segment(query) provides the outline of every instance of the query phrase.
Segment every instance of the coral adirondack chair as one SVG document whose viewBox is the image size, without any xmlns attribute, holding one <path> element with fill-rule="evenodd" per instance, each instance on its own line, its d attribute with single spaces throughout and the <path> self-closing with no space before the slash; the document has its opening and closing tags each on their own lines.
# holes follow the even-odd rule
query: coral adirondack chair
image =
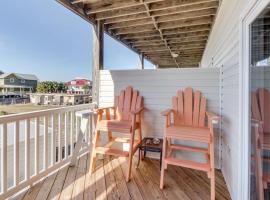
<svg viewBox="0 0 270 200">
<path fill-rule="evenodd" d="M 172 104 L 173 108 L 162 112 L 162 115 L 166 116 L 166 124 L 163 143 L 163 154 L 161 174 L 160 184 L 160 188 L 163 189 L 164 185 L 164 177 L 165 169 L 167 169 L 167 165 L 173 165 L 205 171 L 207 172 L 208 176 L 211 180 L 211 199 L 214 200 L 215 198 L 215 179 L 214 156 L 214 137 L 213 124 L 218 122 L 220 116 L 214 115 L 216 114 L 210 112 L 206 112 L 206 98 L 202 96 L 200 91 L 195 91 L 193 95 L 192 88 L 188 87 L 184 91 L 178 90 L 177 95 L 172 98 Z M 206 158 L 206 163 L 201 163 L 193 161 L 177 158 L 172 155 L 172 151 L 180 151 L 178 150 L 201 153 L 205 154 Z M 191 141 L 200 142 L 208 144 L 208 148 L 199 148 L 183 145 L 173 144 L 171 139 L 175 139 L 181 141 Z M 208 125 L 206 122 L 206 116 L 207 118 Z"/>
<path fill-rule="evenodd" d="M 254 149 L 255 167 L 256 181 L 257 191 L 259 200 L 264 200 L 264 189 L 268 189 L 268 183 L 270 183 L 270 173 L 264 172 L 263 167 L 264 161 L 268 161 L 269 164 L 269 158 L 264 158 L 263 153 L 265 151 L 270 151 L 270 94 L 268 90 L 264 88 L 259 88 L 256 93 L 254 90 L 251 95 L 251 104 L 253 124 L 255 124 L 254 133 L 254 143 L 253 141 Z"/>
<path fill-rule="evenodd" d="M 98 114 L 94 140 L 93 143 L 89 172 L 92 173 L 95 167 L 97 154 L 104 154 L 117 156 L 122 157 L 128 157 L 128 169 L 126 177 L 127 183 L 130 179 L 132 160 L 134 154 L 137 150 L 140 143 L 142 139 L 141 126 L 141 114 L 144 108 L 143 105 L 143 97 L 139 95 L 138 91 L 129 86 L 124 90 L 121 91 L 120 95 L 115 97 L 115 106 L 108 108 L 101 108 L 97 109 Z M 120 150 L 116 148 L 112 148 L 112 144 L 116 142 L 125 143 L 129 143 L 129 151 Z M 101 131 L 104 131 L 108 133 L 108 143 L 104 146 L 99 146 L 99 142 Z M 130 138 L 127 140 L 121 137 L 113 137 L 113 132 L 121 133 Z M 138 139 L 135 138 L 135 131 L 138 130 Z M 103 113 L 105 113 L 106 119 L 103 119 Z M 110 119 L 111 114 L 114 118 Z M 109 111 L 113 111 L 112 113 Z"/>
</svg>

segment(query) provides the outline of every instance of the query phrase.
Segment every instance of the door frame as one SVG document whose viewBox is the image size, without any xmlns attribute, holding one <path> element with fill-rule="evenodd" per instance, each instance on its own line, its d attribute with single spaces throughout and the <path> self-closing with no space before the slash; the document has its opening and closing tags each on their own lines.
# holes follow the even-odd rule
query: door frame
<svg viewBox="0 0 270 200">
<path fill-rule="evenodd" d="M 270 2 L 270 0 L 251 0 L 247 7 L 244 10 L 241 16 L 240 21 L 240 28 L 239 35 L 240 33 L 239 56 L 240 65 L 239 74 L 239 78 L 240 82 L 239 87 L 240 94 L 239 103 L 239 110 L 240 118 L 239 129 L 240 135 L 238 139 L 239 143 L 239 147 L 238 180 L 239 182 L 238 187 L 237 199 L 241 199 L 243 200 L 250 199 L 250 147 L 250 111 L 250 70 L 249 66 L 250 56 L 250 37 L 249 26 Z"/>
</svg>

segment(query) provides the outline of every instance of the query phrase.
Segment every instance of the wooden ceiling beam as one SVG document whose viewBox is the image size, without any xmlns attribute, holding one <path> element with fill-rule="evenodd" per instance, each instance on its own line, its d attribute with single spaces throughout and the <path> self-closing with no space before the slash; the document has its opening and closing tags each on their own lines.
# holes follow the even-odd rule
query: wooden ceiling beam
<svg viewBox="0 0 270 200">
<path fill-rule="evenodd" d="M 209 35 L 209 30 L 207 29 L 203 30 L 205 29 L 190 29 L 190 27 L 184 27 L 186 28 L 182 28 L 167 30 L 163 30 L 162 32 L 165 38 L 168 39 L 175 38 L 192 37 L 192 36 Z M 160 34 L 155 31 L 153 32 L 134 33 L 132 33 L 121 37 L 121 38 L 127 41 L 132 40 L 148 40 L 155 39 L 160 36 L 158 35 Z"/>
<path fill-rule="evenodd" d="M 213 20 L 213 17 L 209 16 L 205 17 L 203 17 L 190 19 L 180 20 L 173 21 L 168 23 L 169 22 L 165 22 L 159 23 L 159 28 L 163 30 L 166 29 L 171 29 L 185 27 L 195 26 L 199 25 L 203 25 L 212 24 Z"/>
<path fill-rule="evenodd" d="M 136 29 L 133 27 L 129 27 L 116 30 L 114 30 L 114 33 L 117 35 L 135 34 L 138 33 L 146 33 L 146 34 L 150 32 L 151 33 L 156 32 L 154 33 L 158 33 L 156 29 L 153 24 L 151 24 L 147 25 L 138 27 L 136 27 Z"/>
<path fill-rule="evenodd" d="M 219 5 L 218 0 L 209 0 L 211 1 L 203 0 L 199 0 L 195 2 L 197 3 L 190 4 L 188 0 L 188 2 L 183 4 L 183 2 L 181 1 L 177 1 L 177 3 L 181 3 L 177 5 L 179 6 L 168 6 L 168 4 L 163 7 L 159 6 L 159 9 L 154 9 L 152 4 L 152 7 L 150 7 L 151 13 L 151 15 L 155 17 L 159 16 L 168 15 L 168 13 L 173 14 L 175 14 L 185 12 L 196 11 L 209 8 L 218 8 Z"/>
<path fill-rule="evenodd" d="M 155 18 L 157 24 L 164 22 L 170 22 L 175 21 L 186 20 L 190 19 L 191 20 L 195 18 L 197 19 L 205 17 L 213 16 L 215 13 L 215 9 L 208 9 L 210 10 L 197 11 L 188 13 L 171 15 Z M 107 28 L 110 29 L 117 29 L 129 27 L 134 27 L 152 24 L 153 23 L 151 19 L 152 18 L 142 18 L 144 19 L 139 19 L 132 21 L 128 21 L 111 24 L 107 25 Z"/>
<path fill-rule="evenodd" d="M 170 33 L 170 34 L 174 34 L 174 31 L 178 31 L 182 29 L 183 32 L 186 31 L 192 32 L 200 30 L 195 27 L 197 26 L 201 26 L 210 27 L 213 21 L 212 17 L 201 17 L 203 18 L 184 20 L 180 20 L 168 23 L 160 23 L 158 26 L 158 30 L 160 30 L 164 36 Z M 154 24 L 146 24 L 148 25 L 138 26 L 136 28 L 132 27 L 121 28 L 119 29 L 115 29 L 114 32 L 117 35 L 133 34 L 140 33 L 144 33 L 153 32 L 157 30 L 154 26 L 156 25 Z M 171 29 L 175 29 L 171 31 L 167 31 Z M 206 29 L 200 29 L 203 30 L 208 30 Z M 179 30 L 174 30 L 177 29 Z"/>
<path fill-rule="evenodd" d="M 168 44 L 172 45 L 177 44 L 175 45 L 182 44 L 192 44 L 200 42 L 205 43 L 206 43 L 208 38 L 206 37 L 204 38 L 196 38 L 184 41 L 182 40 L 172 40 L 168 41 Z"/>
<path fill-rule="evenodd" d="M 151 17 L 144 19 L 139 19 L 129 22 L 131 21 L 127 22 L 121 22 L 113 24 L 111 24 L 107 25 L 108 29 L 118 29 L 130 27 L 135 27 L 145 25 L 151 25 L 149 24 L 153 25 L 153 22 Z"/>
<path fill-rule="evenodd" d="M 219 5 L 215 2 L 208 2 L 204 3 L 200 3 L 200 4 L 184 6 L 179 8 L 173 8 L 162 10 L 149 12 L 151 13 L 151 16 L 157 17 L 158 20 L 163 21 L 161 20 L 166 20 L 166 16 L 178 14 L 182 14 L 183 15 L 187 14 L 191 12 L 202 11 L 211 9 L 216 10 L 218 6 Z M 104 25 L 105 24 L 112 24 L 114 23 L 134 21 L 141 19 L 149 19 L 149 16 L 147 15 L 148 14 L 144 12 L 142 13 L 134 14 L 125 16 L 125 17 L 119 16 L 121 17 L 117 17 L 105 19 Z"/>
<path fill-rule="evenodd" d="M 144 19 L 150 19 L 152 18 L 148 16 L 147 13 L 140 13 L 138 14 L 130 15 L 123 17 L 118 17 L 106 19 L 105 18 L 104 23 L 105 25 L 110 24 L 112 24 L 124 22 L 128 22 Z"/>
<path fill-rule="evenodd" d="M 101 0 L 103 1 L 99 1 L 96 3 L 92 3 L 85 1 L 84 0 L 84 4 L 89 4 L 89 8 L 86 10 L 88 11 L 92 14 L 104 12 L 115 10 L 123 9 L 132 7 L 140 5 L 144 5 L 139 1 L 141 0 Z M 164 1 L 166 0 L 147 0 L 146 3 L 155 3 Z"/>
<path fill-rule="evenodd" d="M 117 10 L 109 10 L 105 12 L 97 13 L 93 13 L 94 16 L 95 14 L 95 19 L 97 20 L 113 18 L 119 17 L 123 17 L 136 14 L 144 13 L 148 12 L 144 9 L 144 5 L 149 5 L 144 1 L 137 5 L 138 6 L 129 7 Z M 181 1 L 177 0 L 177 1 L 174 0 L 170 1 L 166 0 L 168 1 L 163 1 L 159 3 L 155 3 L 151 4 L 150 5 L 149 11 L 152 17 L 152 13 L 152 12 L 158 10 L 166 10 L 170 8 L 173 8 L 187 6 L 196 6 L 196 4 L 213 2 L 217 2 L 219 0 L 197 0 Z M 86 10 L 86 14 L 88 15 L 92 15 L 92 14 L 91 10 Z M 170 3 L 173 2 L 174 6 Z M 165 12 L 169 13 L 169 10 Z M 153 16 L 156 16 L 154 12 Z M 159 5 L 154 5 L 157 4 Z M 203 8 L 202 6 L 201 9 Z"/>
<path fill-rule="evenodd" d="M 189 50 L 199 50 L 203 51 L 205 47 L 205 45 L 200 45 L 202 46 L 198 46 L 192 47 L 190 46 L 178 48 L 174 48 L 170 49 L 175 53 L 178 53 L 182 51 Z M 139 51 L 147 54 L 149 53 L 158 52 L 169 52 L 169 50 L 165 48 L 156 48 L 158 49 L 150 48 L 138 48 Z"/>
<path fill-rule="evenodd" d="M 197 39 L 186 41 L 168 41 L 168 45 L 169 44 L 171 48 L 176 47 L 183 45 L 189 45 L 189 44 L 193 45 L 204 44 L 206 43 L 206 39 L 205 38 L 203 39 L 199 39 L 195 40 Z M 161 42 L 155 42 L 141 43 L 137 44 L 139 43 L 133 43 L 132 46 L 137 48 L 150 47 L 157 47 L 162 46 L 165 44 L 160 41 Z"/>
<path fill-rule="evenodd" d="M 89 15 L 94 15 L 96 20 L 103 20 L 113 18 L 119 17 L 123 17 L 136 14 L 145 13 L 146 13 L 145 9 L 143 4 L 138 4 L 137 6 L 125 8 L 117 10 L 111 10 L 106 12 L 96 13 L 91 14 L 91 10 L 86 10 L 86 14 Z"/>
<path fill-rule="evenodd" d="M 199 35 L 188 37 L 180 37 L 170 38 L 166 38 L 169 43 L 171 42 L 171 43 L 188 42 L 192 42 L 197 41 L 206 40 L 208 39 L 208 35 L 204 34 L 206 35 Z M 136 44 L 136 45 L 145 44 L 159 43 L 160 41 L 160 39 L 159 38 L 153 39 L 149 39 L 141 38 L 143 39 L 128 40 L 127 42 L 131 44 L 131 45 Z"/>
<path fill-rule="evenodd" d="M 165 22 L 169 22 L 177 20 L 183 20 L 193 18 L 198 18 L 208 16 L 214 16 L 216 12 L 216 9 L 214 8 L 209 8 L 211 9 L 206 9 L 194 11 L 188 12 L 184 12 L 176 14 L 172 14 L 168 15 L 155 17 L 155 18 L 158 23 Z"/>
<path fill-rule="evenodd" d="M 162 31 L 164 36 L 169 37 L 176 37 L 176 35 L 180 37 L 185 37 L 185 35 L 193 35 L 205 33 L 203 34 L 209 34 L 211 29 L 211 25 L 209 24 L 204 24 L 202 25 L 197 25 L 193 26 L 181 27 L 170 29 L 166 29 Z"/>
</svg>

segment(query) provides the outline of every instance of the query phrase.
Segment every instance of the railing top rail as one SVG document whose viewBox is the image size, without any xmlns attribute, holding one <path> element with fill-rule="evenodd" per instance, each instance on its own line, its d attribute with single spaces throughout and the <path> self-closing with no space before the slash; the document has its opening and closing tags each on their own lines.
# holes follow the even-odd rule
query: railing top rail
<svg viewBox="0 0 270 200">
<path fill-rule="evenodd" d="M 52 114 L 62 113 L 72 111 L 84 109 L 88 109 L 95 108 L 95 104 L 93 103 L 89 104 L 87 104 L 72 106 L 68 106 L 55 108 L 42 110 L 36 111 L 26 112 L 17 114 L 13 114 L 4 116 L 0 116 L 0 124 L 5 123 L 12 122 L 20 120 L 24 120 L 27 119 L 32 118 L 49 115 Z"/>
</svg>

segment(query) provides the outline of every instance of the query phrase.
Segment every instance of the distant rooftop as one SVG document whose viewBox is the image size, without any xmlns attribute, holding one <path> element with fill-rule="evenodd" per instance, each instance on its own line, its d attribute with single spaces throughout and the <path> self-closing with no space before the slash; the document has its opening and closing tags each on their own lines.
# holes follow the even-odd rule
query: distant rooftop
<svg viewBox="0 0 270 200">
<path fill-rule="evenodd" d="M 4 78 L 10 76 L 12 74 L 21 79 L 30 80 L 38 80 L 37 76 L 32 74 L 28 74 L 14 73 L 2 73 L 2 75 L 0 70 L 0 78 Z"/>
</svg>

